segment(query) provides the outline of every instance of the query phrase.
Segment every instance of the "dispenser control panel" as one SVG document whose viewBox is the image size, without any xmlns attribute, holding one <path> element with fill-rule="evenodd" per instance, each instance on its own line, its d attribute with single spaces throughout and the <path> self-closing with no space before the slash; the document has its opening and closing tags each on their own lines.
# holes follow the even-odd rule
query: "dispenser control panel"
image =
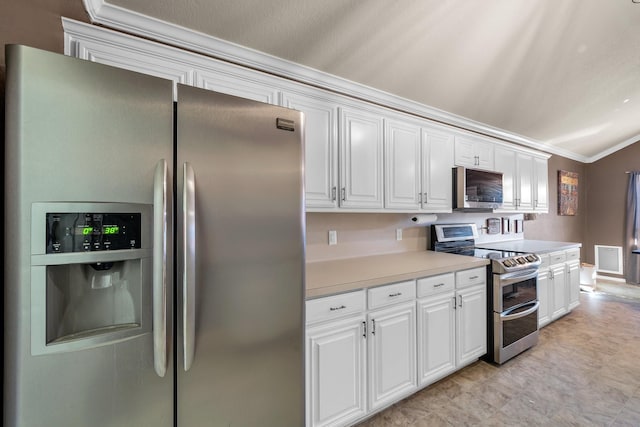
<svg viewBox="0 0 640 427">
<path fill-rule="evenodd" d="M 68 212 L 64 213 L 46 213 L 46 253 L 86 252 L 125 249 L 141 248 L 141 213 L 91 213 Z"/>
</svg>

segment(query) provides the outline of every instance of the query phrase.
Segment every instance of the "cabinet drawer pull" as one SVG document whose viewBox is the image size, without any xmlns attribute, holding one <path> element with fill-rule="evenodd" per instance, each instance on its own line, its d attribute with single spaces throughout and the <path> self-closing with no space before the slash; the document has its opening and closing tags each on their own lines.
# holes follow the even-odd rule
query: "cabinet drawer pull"
<svg viewBox="0 0 640 427">
<path fill-rule="evenodd" d="M 389 294 L 389 297 L 396 297 L 402 295 L 402 293 L 400 292 L 395 292 L 397 293 Z"/>
<path fill-rule="evenodd" d="M 445 285 L 445 283 L 438 283 L 440 284 L 436 284 L 435 283 L 434 288 L 437 288 Z"/>
<path fill-rule="evenodd" d="M 469 280 L 474 280 L 478 278 L 480 276 L 475 275 L 477 276 L 473 276 L 469 277 Z"/>
<path fill-rule="evenodd" d="M 346 306 L 344 305 L 340 305 L 342 306 L 334 307 L 330 307 L 330 311 L 334 311 L 344 309 L 346 309 Z"/>
</svg>

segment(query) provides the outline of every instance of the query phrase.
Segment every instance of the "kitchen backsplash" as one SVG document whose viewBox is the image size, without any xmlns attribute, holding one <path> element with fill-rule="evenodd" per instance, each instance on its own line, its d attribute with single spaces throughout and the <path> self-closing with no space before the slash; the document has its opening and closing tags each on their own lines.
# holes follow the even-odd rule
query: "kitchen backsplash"
<svg viewBox="0 0 640 427">
<path fill-rule="evenodd" d="M 427 249 L 430 242 L 430 230 L 428 226 L 414 224 L 411 220 L 412 214 L 372 213 L 307 213 L 306 252 L 307 262 L 348 258 L 399 252 L 421 251 Z M 453 213 L 449 214 L 438 214 L 436 223 L 477 223 L 479 234 L 478 242 L 482 243 L 511 240 L 524 239 L 524 232 L 516 232 L 516 222 L 526 229 L 526 224 L 523 220 L 523 214 Z M 499 218 L 501 227 L 503 222 L 508 222 L 510 226 L 510 233 L 487 234 L 487 218 Z M 336 245 L 329 245 L 329 231 L 336 231 Z M 401 232 L 401 240 L 396 239 Z"/>
</svg>

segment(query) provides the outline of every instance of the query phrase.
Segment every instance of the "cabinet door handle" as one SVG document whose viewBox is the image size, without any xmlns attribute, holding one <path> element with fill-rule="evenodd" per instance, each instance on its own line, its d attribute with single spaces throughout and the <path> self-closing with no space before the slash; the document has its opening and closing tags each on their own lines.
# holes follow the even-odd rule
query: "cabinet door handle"
<svg viewBox="0 0 640 427">
<path fill-rule="evenodd" d="M 367 325 L 365 321 L 363 321 L 362 324 L 363 329 L 363 333 L 362 337 L 366 339 L 367 329 Z"/>
<path fill-rule="evenodd" d="M 403 294 L 400 292 L 395 292 L 397 293 L 389 294 L 389 297 L 395 297 L 400 296 Z"/>
<path fill-rule="evenodd" d="M 421 205 L 423 202 L 422 193 L 418 193 L 418 200 Z"/>
<path fill-rule="evenodd" d="M 428 203 L 427 192 L 424 192 L 423 195 L 423 200 L 425 204 Z"/>
<path fill-rule="evenodd" d="M 462 295 L 459 295 L 459 307 L 462 308 L 463 304 L 463 300 Z"/>
<path fill-rule="evenodd" d="M 346 306 L 344 305 L 340 305 L 342 306 L 334 307 L 330 307 L 330 311 L 334 311 L 339 310 L 346 309 Z"/>
<path fill-rule="evenodd" d="M 375 319 L 372 319 L 372 332 L 371 330 L 372 335 L 375 335 L 375 328 L 376 330 L 375 323 Z"/>
<path fill-rule="evenodd" d="M 457 303 L 455 295 L 453 298 L 453 309 L 456 310 L 457 308 Z"/>
<path fill-rule="evenodd" d="M 341 190 L 341 200 L 344 201 L 346 200 L 346 189 L 343 187 Z"/>
<path fill-rule="evenodd" d="M 332 192 L 332 201 L 336 201 L 337 195 L 337 188 L 334 186 L 332 189 L 331 194 Z"/>
</svg>

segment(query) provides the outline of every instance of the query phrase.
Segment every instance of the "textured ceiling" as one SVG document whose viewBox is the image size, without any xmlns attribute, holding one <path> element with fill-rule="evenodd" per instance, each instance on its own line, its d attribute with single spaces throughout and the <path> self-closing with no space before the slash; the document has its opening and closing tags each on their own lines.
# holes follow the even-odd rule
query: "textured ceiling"
<svg viewBox="0 0 640 427">
<path fill-rule="evenodd" d="M 155 0 L 109 0 L 112 4 L 188 28 L 384 91 L 574 153 L 579 158 L 590 159 L 615 146 L 640 139 L 640 5 L 630 0 L 337 0 Z"/>
</svg>

